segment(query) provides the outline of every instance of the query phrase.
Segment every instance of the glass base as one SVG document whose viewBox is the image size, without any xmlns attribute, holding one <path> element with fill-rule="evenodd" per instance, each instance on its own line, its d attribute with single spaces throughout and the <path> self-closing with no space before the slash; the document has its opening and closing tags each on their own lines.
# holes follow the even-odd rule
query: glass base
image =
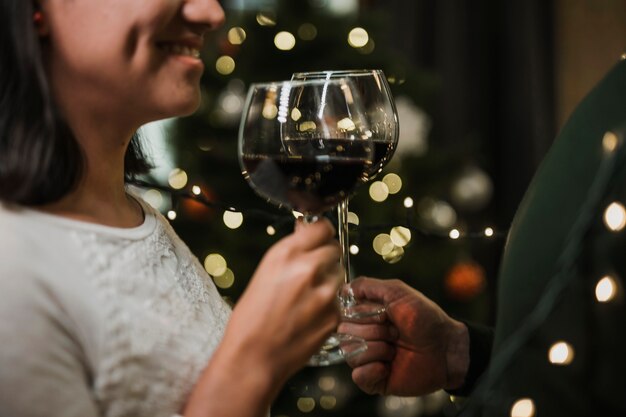
<svg viewBox="0 0 626 417">
<path fill-rule="evenodd" d="M 312 355 L 307 364 L 309 366 L 319 367 L 332 365 L 344 362 L 347 359 L 363 352 L 367 349 L 367 345 L 362 338 L 346 334 L 336 333 L 332 333 L 328 338 L 320 349 L 316 354 Z"/>
<path fill-rule="evenodd" d="M 380 316 L 382 322 L 385 311 L 384 305 L 366 301 L 355 301 L 341 306 L 341 312 L 342 318 L 352 320 L 365 319 Z"/>
</svg>

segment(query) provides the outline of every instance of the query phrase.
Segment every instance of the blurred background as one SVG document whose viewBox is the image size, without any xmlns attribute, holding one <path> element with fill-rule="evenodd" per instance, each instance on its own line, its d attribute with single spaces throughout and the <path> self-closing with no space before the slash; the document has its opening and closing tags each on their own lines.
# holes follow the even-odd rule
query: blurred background
<svg viewBox="0 0 626 417">
<path fill-rule="evenodd" d="M 156 168 L 146 180 L 160 186 L 143 190 L 146 200 L 162 211 L 207 269 L 226 300 L 235 304 L 265 250 L 292 229 L 293 216 L 270 206 L 255 194 L 242 177 L 237 157 L 237 131 L 247 89 L 251 82 L 289 79 L 295 71 L 335 69 L 382 69 L 388 78 L 399 114 L 400 138 L 395 157 L 375 182 L 362 186 L 350 202 L 353 274 L 401 279 L 430 297 L 453 316 L 486 324 L 493 324 L 498 266 L 509 224 L 532 176 L 574 106 L 626 52 L 626 0 L 223 0 L 228 21 L 210 40 L 203 54 L 207 68 L 202 83 L 202 107 L 193 116 L 148 124 L 142 129 Z M 454 415 L 457 405 L 444 391 L 418 398 L 365 396 L 351 381 L 347 365 L 323 368 L 306 368 L 289 381 L 272 408 L 272 417 L 320 416 L 403 417 Z M 210 206 L 186 197 L 193 196 L 212 202 Z"/>
</svg>

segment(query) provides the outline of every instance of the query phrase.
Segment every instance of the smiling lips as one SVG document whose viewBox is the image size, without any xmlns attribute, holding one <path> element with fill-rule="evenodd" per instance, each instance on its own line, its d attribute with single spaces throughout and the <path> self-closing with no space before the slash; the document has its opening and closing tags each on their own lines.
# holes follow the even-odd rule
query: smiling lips
<svg viewBox="0 0 626 417">
<path fill-rule="evenodd" d="M 200 50 L 196 48 L 193 48 L 186 46 L 178 44 L 163 44 L 159 47 L 167 53 L 178 55 L 188 56 L 196 58 L 200 58 Z"/>
<path fill-rule="evenodd" d="M 186 56 L 198 59 L 200 58 L 201 41 L 189 40 L 185 40 L 181 41 L 172 41 L 160 42 L 156 44 L 160 49 L 169 54 L 177 55 Z"/>
</svg>

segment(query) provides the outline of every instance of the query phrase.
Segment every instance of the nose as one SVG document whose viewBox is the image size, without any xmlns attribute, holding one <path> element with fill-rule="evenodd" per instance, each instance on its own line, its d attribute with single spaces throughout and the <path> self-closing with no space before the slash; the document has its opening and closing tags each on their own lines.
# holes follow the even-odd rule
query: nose
<svg viewBox="0 0 626 417">
<path fill-rule="evenodd" d="M 183 6 L 182 11 L 183 18 L 189 22 L 204 26 L 208 26 L 209 29 L 214 30 L 221 26 L 225 20 L 225 14 L 223 9 L 217 0 L 186 0 Z"/>
</svg>

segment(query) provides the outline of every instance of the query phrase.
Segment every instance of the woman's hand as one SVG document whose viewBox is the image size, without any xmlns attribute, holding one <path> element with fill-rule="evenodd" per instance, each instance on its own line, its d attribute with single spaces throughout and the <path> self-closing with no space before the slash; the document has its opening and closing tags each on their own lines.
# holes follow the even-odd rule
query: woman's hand
<svg viewBox="0 0 626 417">
<path fill-rule="evenodd" d="M 335 231 L 327 219 L 310 224 L 297 223 L 295 233 L 284 238 L 270 248 L 260 263 L 250 283 L 234 309 L 223 339 L 194 391 L 186 408 L 185 415 L 255 416 L 266 414 L 272 400 L 289 377 L 305 364 L 308 359 L 321 345 L 325 339 L 338 325 L 340 315 L 335 297 L 342 278 L 339 266 L 340 248 L 334 237 Z"/>
<path fill-rule="evenodd" d="M 469 336 L 465 325 L 451 318 L 436 304 L 419 292 L 398 280 L 380 280 L 362 277 L 351 284 L 357 299 L 364 299 L 383 303 L 386 309 L 385 316 L 376 320 L 342 323 L 339 327 L 339 332 L 357 335 L 367 340 L 368 350 L 348 361 L 353 368 L 352 378 L 361 389 L 370 394 L 391 394 L 403 396 L 411 396 L 422 395 L 442 388 L 453 389 L 462 385 L 469 365 Z"/>
<path fill-rule="evenodd" d="M 339 266 L 340 248 L 334 237 L 334 230 L 327 219 L 310 224 L 297 223 L 295 232 L 277 243 L 267 252 L 258 267 L 251 282 L 234 310 L 224 342 L 236 341 L 243 351 L 250 355 L 249 350 L 254 350 L 255 360 L 273 364 L 270 371 L 277 373 L 276 378 L 281 381 L 300 368 L 325 339 L 338 325 L 339 316 L 335 298 L 341 279 Z"/>
</svg>

